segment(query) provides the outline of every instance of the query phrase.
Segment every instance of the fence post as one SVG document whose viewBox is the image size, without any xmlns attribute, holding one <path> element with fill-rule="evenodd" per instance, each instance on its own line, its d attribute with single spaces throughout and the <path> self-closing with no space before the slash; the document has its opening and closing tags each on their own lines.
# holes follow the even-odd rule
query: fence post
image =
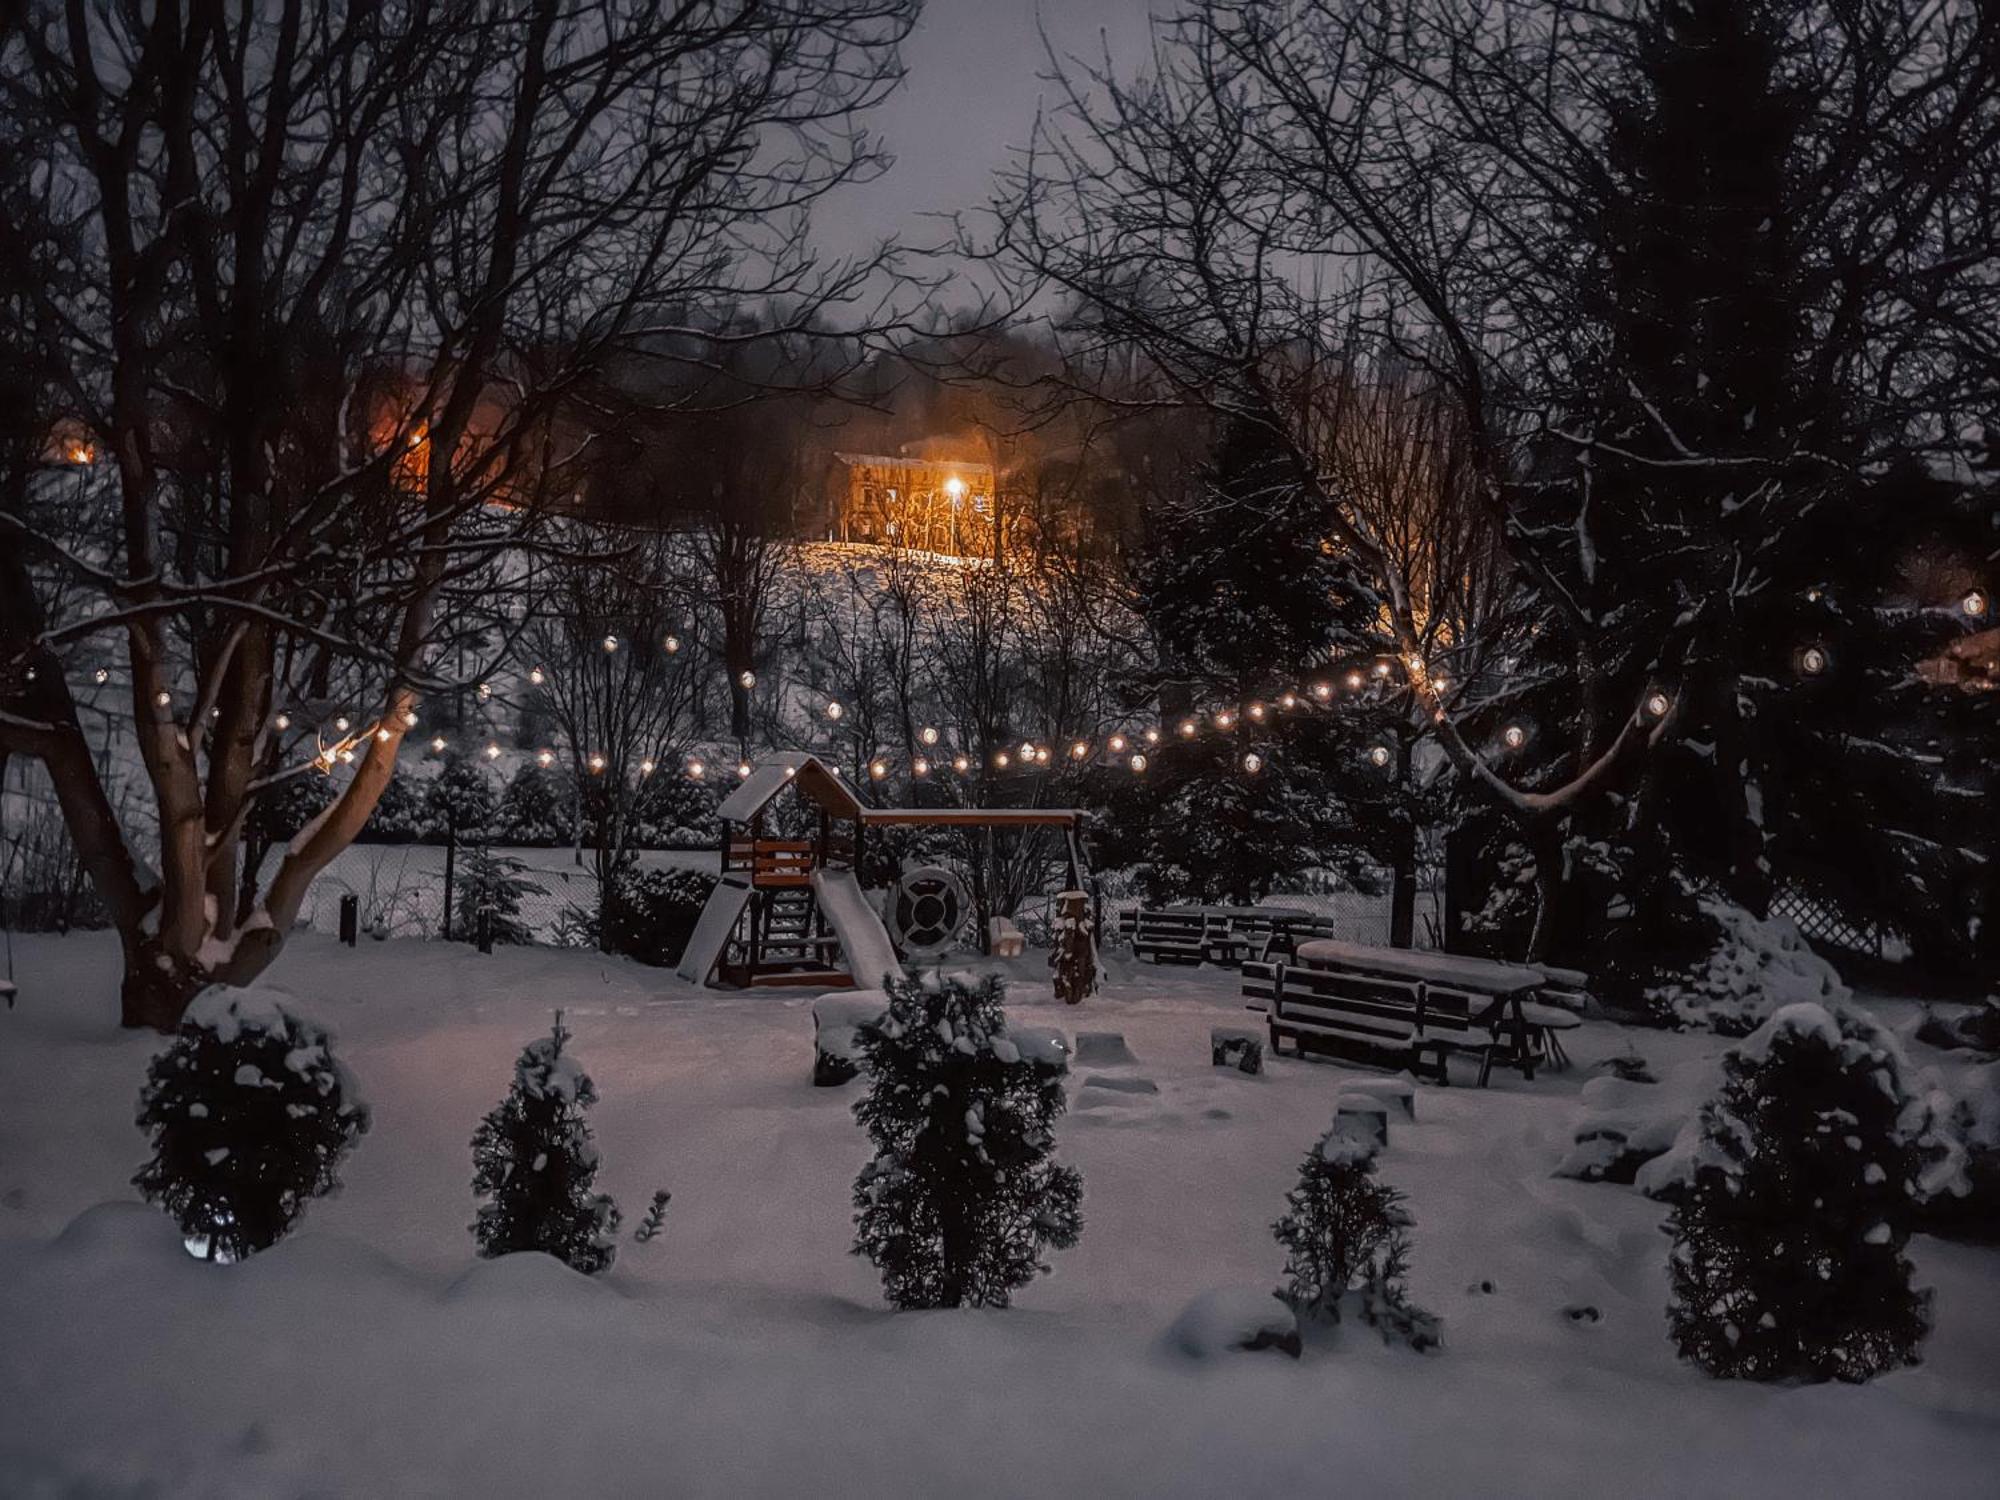
<svg viewBox="0 0 2000 1500">
<path fill-rule="evenodd" d="M 342 895 L 339 905 L 339 941 L 346 946 L 356 947 L 358 938 L 358 895 L 350 893 Z"/>
<path fill-rule="evenodd" d="M 478 951 L 483 954 L 491 954 L 493 946 L 493 927 L 491 911 L 483 904 L 477 910 L 475 922 L 476 939 Z"/>
<path fill-rule="evenodd" d="M 441 938 L 450 942 L 452 935 L 453 901 L 455 882 L 456 824 L 455 803 L 447 797 L 446 821 L 447 842 L 445 848 L 443 911 Z"/>
</svg>

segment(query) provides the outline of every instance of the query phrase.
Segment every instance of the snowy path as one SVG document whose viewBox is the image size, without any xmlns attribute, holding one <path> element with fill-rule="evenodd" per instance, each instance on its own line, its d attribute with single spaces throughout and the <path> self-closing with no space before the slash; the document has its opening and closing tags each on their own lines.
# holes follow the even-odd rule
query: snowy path
<svg viewBox="0 0 2000 1500">
<path fill-rule="evenodd" d="M 237 1268 L 195 1265 L 152 1209 L 90 1207 L 121 1199 L 143 1151 L 130 1112 L 152 1039 L 113 1032 L 113 949 L 98 937 L 21 943 L 22 1009 L 0 1017 L 0 1494 L 319 1495 L 1766 1495 L 1988 1495 L 2000 1456 L 2000 1252 L 1920 1240 L 1919 1278 L 1937 1288 L 1937 1323 L 1924 1366 L 1857 1389 L 1770 1390 L 1708 1381 L 1677 1364 L 1665 1336 L 1662 1210 L 1629 1190 L 1551 1180 L 1581 1076 L 1418 1092 L 1419 1123 L 1397 1123 L 1382 1173 L 1408 1192 L 1417 1223 L 1413 1292 L 1445 1321 L 1445 1351 L 1426 1359 L 1352 1339 L 1297 1363 L 1261 1355 L 1200 1367 L 1163 1352 L 1161 1336 L 1191 1295 L 1219 1285 L 1272 1286 L 1281 1260 L 1268 1234 L 1300 1157 L 1323 1126 L 1343 1069 L 1282 1061 L 1259 1080 L 1208 1067 L 1208 1026 L 1242 1022 L 1231 975 L 1117 966 L 1107 991 L 1076 1010 L 1053 1006 L 1037 955 L 1019 963 L 1013 1011 L 1062 1028 L 1122 1031 L 1135 1060 L 1077 1071 L 1156 1088 L 1076 1088 L 1058 1140 L 1085 1176 L 1084 1239 L 1006 1313 L 890 1314 L 868 1265 L 849 1255 L 851 1180 L 865 1154 L 847 1090 L 811 1089 L 809 997 L 698 992 L 667 973 L 572 953 L 393 942 L 347 951 L 308 936 L 272 975 L 334 1031 L 376 1114 L 337 1199 L 315 1206 L 295 1239 Z M 468 1138 L 504 1088 L 514 1053 L 560 1003 L 604 1098 L 594 1115 L 607 1186 L 634 1216 L 656 1186 L 674 1190 L 665 1234 L 595 1284 L 533 1257 L 478 1264 L 471 1255 Z M 1715 1043 L 1644 1033 L 1638 1048 L 1663 1065 Z M 1583 1063 L 1623 1045 L 1622 1035 L 1593 1024 L 1572 1047 Z"/>
</svg>

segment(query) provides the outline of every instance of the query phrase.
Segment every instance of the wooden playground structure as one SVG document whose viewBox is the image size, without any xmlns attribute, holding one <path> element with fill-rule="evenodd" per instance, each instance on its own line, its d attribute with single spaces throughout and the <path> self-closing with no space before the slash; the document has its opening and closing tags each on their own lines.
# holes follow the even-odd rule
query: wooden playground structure
<svg viewBox="0 0 2000 1500">
<path fill-rule="evenodd" d="M 772 756 L 738 786 L 717 810 L 723 829 L 721 880 L 706 906 L 684 953 L 678 973 L 689 981 L 745 987 L 790 986 L 875 988 L 901 970 L 894 943 L 857 881 L 870 828 L 899 824 L 994 829 L 1048 827 L 1064 832 L 1068 888 L 1078 887 L 1085 872 L 1078 832 L 1083 813 L 1077 809 L 868 808 L 832 766 L 807 752 Z M 808 802 L 817 816 L 817 829 L 805 837 L 777 837 L 772 831 L 775 803 L 788 789 Z"/>
</svg>

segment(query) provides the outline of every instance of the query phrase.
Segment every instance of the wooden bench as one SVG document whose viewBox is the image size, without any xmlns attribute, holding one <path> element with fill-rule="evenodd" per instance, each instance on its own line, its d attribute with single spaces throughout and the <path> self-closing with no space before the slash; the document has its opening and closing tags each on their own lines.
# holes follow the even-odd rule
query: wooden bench
<svg viewBox="0 0 2000 1500">
<path fill-rule="evenodd" d="M 1255 1008 L 1265 1008 L 1272 1055 L 1280 1055 L 1287 1038 L 1299 1054 L 1311 1043 L 1346 1044 L 1393 1056 L 1418 1074 L 1448 1084 L 1446 1058 L 1455 1051 L 1479 1057 L 1479 1085 L 1485 1087 L 1495 1062 L 1519 1067 L 1532 1079 L 1537 1052 L 1519 1019 L 1518 1003 L 1422 981 L 1253 960 L 1243 965 L 1243 992 Z"/>
<path fill-rule="evenodd" d="M 1198 964 L 1210 957 L 1216 942 L 1227 937 L 1226 923 L 1218 932 L 1210 916 L 1199 908 L 1142 908 L 1137 912 L 1132 935 L 1132 947 L 1135 957 L 1152 961 Z"/>
</svg>

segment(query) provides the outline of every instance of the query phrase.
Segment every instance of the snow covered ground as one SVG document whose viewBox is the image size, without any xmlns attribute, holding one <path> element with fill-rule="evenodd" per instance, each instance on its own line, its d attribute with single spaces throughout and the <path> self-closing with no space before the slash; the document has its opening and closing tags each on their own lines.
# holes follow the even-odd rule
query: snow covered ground
<svg viewBox="0 0 2000 1500">
<path fill-rule="evenodd" d="M 812 1089 L 810 996 L 699 992 L 666 973 L 571 952 L 298 939 L 270 977 L 333 1032 L 375 1113 L 336 1198 L 314 1206 L 296 1237 L 238 1267 L 189 1260 L 165 1216 L 138 1204 L 127 1182 L 144 1154 L 132 1108 L 154 1038 L 115 1031 L 115 946 L 104 936 L 16 940 L 22 1003 L 0 1017 L 0 1496 L 597 1495 L 1992 1495 L 2000 1463 L 2000 1252 L 1920 1238 L 1913 1253 L 1937 1304 L 1924 1365 L 1859 1388 L 1772 1389 L 1711 1381 L 1678 1363 L 1666 1338 L 1663 1209 L 1630 1189 L 1553 1179 L 1589 1062 L 1634 1043 L 1665 1076 L 1717 1040 L 1587 1026 L 1571 1040 L 1577 1071 L 1477 1089 L 1418 1086 L 1416 1124 L 1396 1120 L 1381 1175 L 1407 1191 L 1416 1220 L 1413 1295 L 1444 1320 L 1444 1351 L 1419 1357 L 1353 1332 L 1297 1362 L 1269 1352 L 1196 1363 L 1172 1346 L 1168 1331 L 1198 1293 L 1275 1285 L 1281 1259 L 1268 1228 L 1348 1069 L 1284 1060 L 1258 1079 L 1209 1067 L 1208 1027 L 1244 1022 L 1231 974 L 1125 966 L 1080 1009 L 1053 1006 L 1038 958 L 1022 961 L 1010 1010 L 1044 1024 L 1123 1032 L 1134 1061 L 1080 1066 L 1058 1140 L 1085 1177 L 1084 1239 L 1007 1312 L 891 1313 L 850 1244 L 849 1186 L 867 1152 L 847 1109 L 860 1088 Z M 514 1055 L 560 1004 L 604 1099 L 593 1115 L 609 1188 L 635 1221 L 655 1187 L 674 1191 L 662 1238 L 621 1245 L 615 1270 L 593 1282 L 541 1257 L 474 1260 L 468 1140 L 505 1087 Z"/>
</svg>

